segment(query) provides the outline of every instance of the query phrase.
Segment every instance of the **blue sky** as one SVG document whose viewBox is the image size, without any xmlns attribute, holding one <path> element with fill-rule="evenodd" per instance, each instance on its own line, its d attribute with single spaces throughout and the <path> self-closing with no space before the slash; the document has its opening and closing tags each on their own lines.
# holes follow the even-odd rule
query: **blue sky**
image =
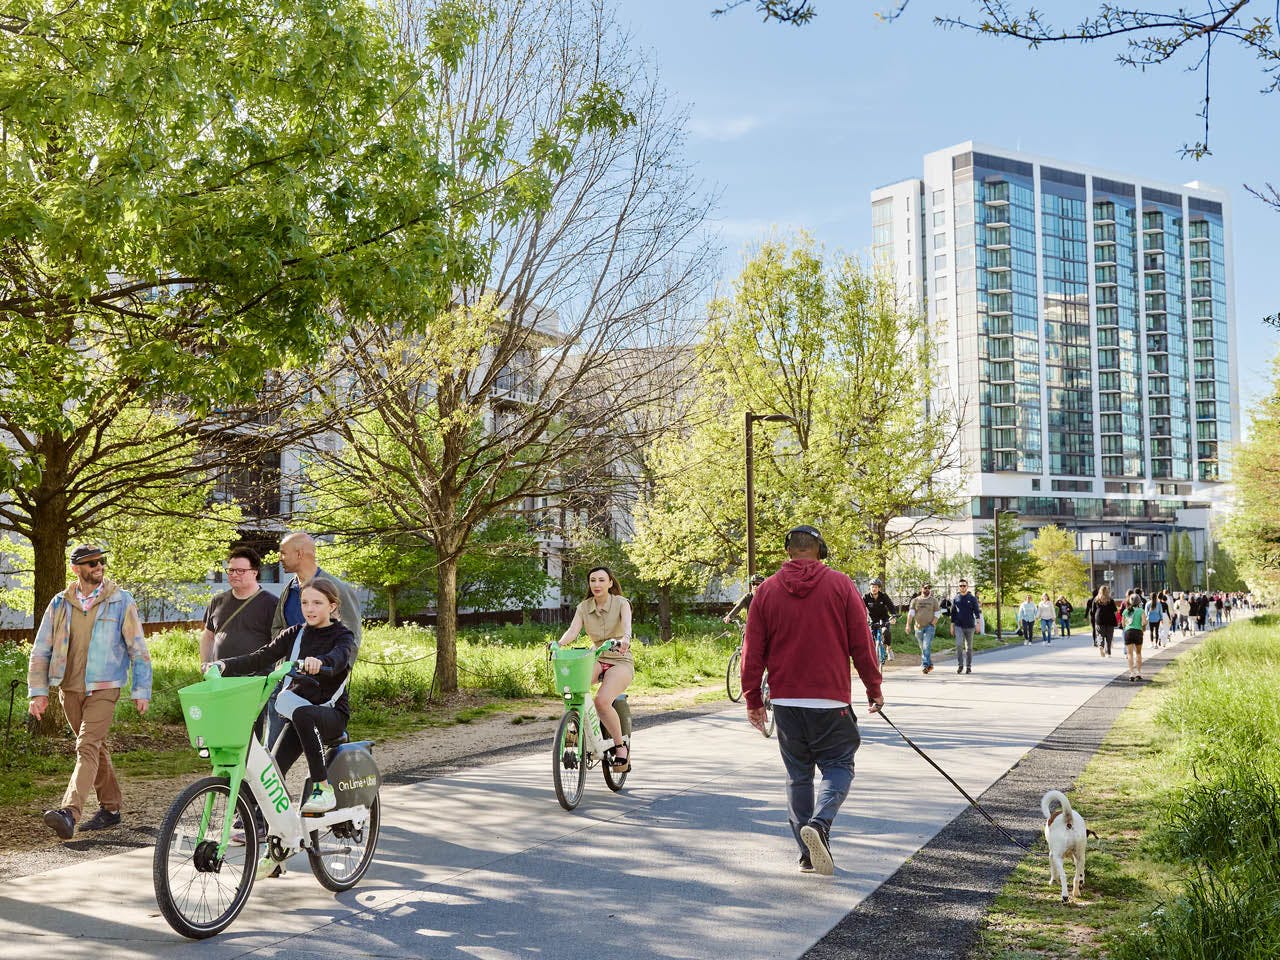
<svg viewBox="0 0 1280 960">
<path fill-rule="evenodd" d="M 1259 318 L 1280 312 L 1280 214 L 1246 193 L 1243 184 L 1280 183 L 1280 94 L 1263 95 L 1264 76 L 1249 56 L 1220 42 L 1215 48 L 1211 145 L 1215 155 L 1200 161 L 1180 157 L 1180 145 L 1201 139 L 1203 122 L 1197 117 L 1205 77 L 1185 70 L 1193 57 L 1144 72 L 1115 63 L 1119 45 L 1051 45 L 1032 52 L 1024 44 L 934 26 L 934 14 L 973 16 L 970 0 L 915 0 L 894 24 L 878 23 L 872 11 L 889 6 L 852 0 L 818 0 L 818 18 L 805 28 L 761 23 L 749 4 L 720 19 L 709 16 L 717 0 L 621 0 L 620 18 L 656 66 L 664 86 L 690 112 L 688 154 L 708 188 L 720 192 L 715 215 L 726 247 L 725 276 L 735 273 L 745 246 L 778 229 L 806 228 L 829 247 L 864 254 L 870 242 L 869 190 L 920 173 L 924 153 L 970 139 L 1179 183 L 1197 180 L 1230 191 L 1234 217 L 1236 311 L 1242 402 L 1252 404 L 1270 381 L 1269 361 L 1280 346 L 1280 335 Z M 1089 10 L 1094 4 L 1070 3 L 1066 9 Z"/>
</svg>

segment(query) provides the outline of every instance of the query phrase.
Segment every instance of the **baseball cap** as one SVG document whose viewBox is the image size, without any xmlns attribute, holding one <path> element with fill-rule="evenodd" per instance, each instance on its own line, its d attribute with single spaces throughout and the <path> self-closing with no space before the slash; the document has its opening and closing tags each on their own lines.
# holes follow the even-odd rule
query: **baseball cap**
<svg viewBox="0 0 1280 960">
<path fill-rule="evenodd" d="M 107 551 L 103 548 L 98 546 L 87 544 L 76 545 L 71 554 L 70 559 L 71 564 L 77 564 L 90 559 L 94 559 L 105 555 Z"/>
</svg>

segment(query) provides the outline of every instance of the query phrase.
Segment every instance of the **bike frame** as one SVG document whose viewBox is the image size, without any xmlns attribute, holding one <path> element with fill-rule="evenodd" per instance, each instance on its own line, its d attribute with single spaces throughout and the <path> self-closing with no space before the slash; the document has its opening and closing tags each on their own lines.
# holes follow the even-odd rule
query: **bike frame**
<svg viewBox="0 0 1280 960">
<path fill-rule="evenodd" d="M 576 709 L 582 718 L 582 726 L 585 736 L 583 747 L 583 756 L 593 764 L 601 760 L 608 749 L 618 744 L 611 738 L 605 736 L 593 700 L 589 693 L 579 694 L 565 693 L 563 697 L 565 705 L 565 712 L 571 709 Z M 622 745 L 629 746 L 630 737 L 624 735 Z M 552 644 L 552 654 L 561 647 L 557 644 Z M 600 653 L 606 649 L 602 646 L 596 653 L 597 661 Z"/>
<path fill-rule="evenodd" d="M 299 804 L 291 797 L 275 759 L 258 738 L 251 734 L 248 747 L 236 750 L 214 750 L 211 759 L 214 776 L 227 777 L 230 789 L 228 809 L 234 811 L 241 789 L 247 786 L 267 824 L 267 836 L 276 838 L 285 850 L 305 849 L 308 845 L 307 834 L 342 822 L 352 822 L 361 829 L 370 816 L 370 809 L 363 805 L 335 809 L 321 816 L 301 817 Z M 264 690 L 271 691 L 297 664 L 287 661 L 269 675 Z M 224 821 L 218 848 L 218 859 L 223 858 L 230 843 L 232 817 L 227 816 Z M 206 800 L 201 820 L 199 839 L 204 837 L 212 812 L 214 798 L 211 794 Z M 270 698 L 269 693 L 263 700 L 260 709 Z"/>
</svg>

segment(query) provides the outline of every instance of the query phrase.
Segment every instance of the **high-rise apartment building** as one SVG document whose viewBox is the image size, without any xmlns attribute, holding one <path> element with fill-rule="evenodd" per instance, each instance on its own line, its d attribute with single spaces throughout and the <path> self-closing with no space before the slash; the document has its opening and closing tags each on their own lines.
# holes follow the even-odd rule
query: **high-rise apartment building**
<svg viewBox="0 0 1280 960">
<path fill-rule="evenodd" d="M 927 313 L 940 381 L 936 402 L 957 405 L 965 417 L 960 436 L 969 516 L 940 533 L 966 552 L 997 509 L 1016 510 L 1028 524 L 1054 522 L 1077 531 L 1082 551 L 1092 539 L 1099 583 L 1108 569 L 1118 585 L 1162 585 L 1170 534 L 1191 532 L 1200 559 L 1212 506 L 1231 475 L 1230 450 L 1238 425 L 1229 199 L 1225 192 L 1194 183 L 1181 186 L 968 142 L 924 156 L 923 175 L 872 192 L 873 258 L 894 272 L 909 302 Z"/>
</svg>

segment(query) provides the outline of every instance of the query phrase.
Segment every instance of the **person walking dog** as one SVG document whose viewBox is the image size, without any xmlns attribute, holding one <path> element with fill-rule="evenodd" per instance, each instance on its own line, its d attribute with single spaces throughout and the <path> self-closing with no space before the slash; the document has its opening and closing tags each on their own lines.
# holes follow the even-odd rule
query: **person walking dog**
<svg viewBox="0 0 1280 960">
<path fill-rule="evenodd" d="M 122 686 L 132 671 L 131 697 L 139 714 L 146 714 L 151 697 L 152 666 L 136 605 L 130 594 L 105 577 L 105 551 L 97 546 L 83 545 L 74 548 L 69 561 L 76 580 L 51 600 L 40 622 L 28 661 L 29 714 L 39 719 L 48 706 L 49 687 L 56 686 L 65 716 L 76 734 L 76 763 L 59 808 L 44 812 L 43 821 L 63 840 L 72 839 L 91 791 L 95 794 L 100 809 L 79 827 L 83 832 L 106 829 L 120 825 L 122 796 L 106 741 Z"/>
<path fill-rule="evenodd" d="M 866 608 L 853 580 L 823 563 L 829 552 L 819 530 L 807 525 L 793 528 L 783 541 L 790 559 L 757 589 L 748 620 L 742 675 L 748 718 L 754 727 L 764 730 L 765 712 L 760 687 L 766 669 L 780 749 L 787 776 L 789 822 L 799 850 L 799 869 L 828 876 L 835 873 L 829 838 L 834 818 L 848 793 L 854 774 L 854 756 L 861 740 L 851 701 L 850 659 L 857 671 L 872 713 L 882 708 L 881 675 L 871 636 Z M 814 778 L 815 765 L 822 776 L 815 803 Z"/>
</svg>

